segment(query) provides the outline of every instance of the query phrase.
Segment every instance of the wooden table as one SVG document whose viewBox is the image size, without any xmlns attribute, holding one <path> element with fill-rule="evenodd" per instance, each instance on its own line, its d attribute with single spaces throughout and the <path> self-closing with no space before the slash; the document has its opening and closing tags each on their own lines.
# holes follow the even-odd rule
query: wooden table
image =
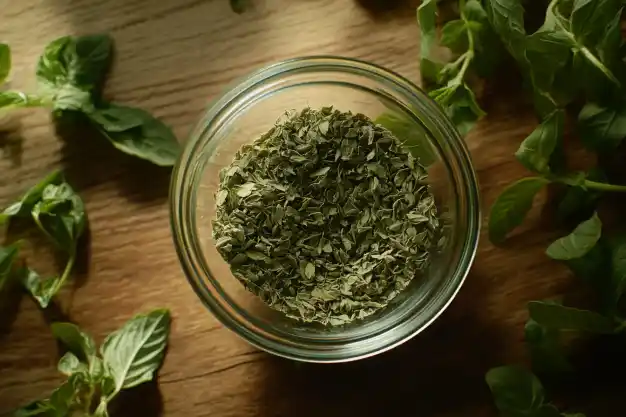
<svg viewBox="0 0 626 417">
<path fill-rule="evenodd" d="M 490 366 L 524 360 L 523 333 L 526 301 L 564 292 L 573 283 L 566 269 L 543 256 L 544 247 L 556 234 L 537 231 L 546 228 L 536 209 L 519 233 L 503 248 L 493 248 L 483 234 L 476 261 L 461 293 L 435 325 L 405 345 L 373 359 L 342 365 L 298 364 L 258 351 L 224 328 L 200 303 L 181 272 L 170 235 L 167 201 L 169 170 L 157 169 L 114 151 L 108 144 L 87 136 L 66 142 L 56 137 L 47 111 L 32 108 L 1 119 L 10 143 L 21 137 L 21 156 L 11 144 L 0 161 L 0 204 L 6 205 L 55 167 L 61 167 L 86 202 L 91 228 L 90 261 L 60 298 L 61 312 L 100 340 L 134 314 L 165 305 L 172 310 L 174 319 L 169 351 L 157 384 L 147 384 L 128 393 L 117 403 L 118 416 L 326 416 L 492 416 L 496 414 L 482 376 Z M 369 60 L 418 81 L 418 31 L 415 24 L 415 5 L 399 1 L 394 10 L 376 11 L 375 6 L 344 0 L 257 0 L 257 8 L 240 16 L 231 12 L 227 0 L 3 0 L 0 39 L 14 48 L 12 88 L 34 89 L 36 59 L 46 43 L 62 35 L 108 32 L 116 39 L 117 56 L 106 90 L 107 97 L 150 110 L 173 126 L 182 142 L 206 105 L 234 80 L 259 67 L 282 59 L 313 54 L 334 54 Z M 0 311 L 0 415 L 9 413 L 13 408 L 50 393 L 62 378 L 56 370 L 59 350 L 48 329 L 48 322 L 57 318 L 54 313 L 42 313 L 27 296 Z M 505 184 L 523 175 L 523 169 L 514 161 L 513 152 L 535 123 L 532 111 L 496 96 L 485 103 L 489 114 L 467 138 L 480 180 L 485 212 Z M 45 245 L 35 245 L 30 257 L 34 265 L 49 273 L 55 272 Z"/>
</svg>

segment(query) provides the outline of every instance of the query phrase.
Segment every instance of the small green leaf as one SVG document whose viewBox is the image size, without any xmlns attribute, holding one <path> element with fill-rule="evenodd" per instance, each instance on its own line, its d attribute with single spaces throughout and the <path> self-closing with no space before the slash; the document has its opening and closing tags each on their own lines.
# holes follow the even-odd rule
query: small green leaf
<svg viewBox="0 0 626 417">
<path fill-rule="evenodd" d="M 521 224 L 532 206 L 535 196 L 549 181 L 544 178 L 538 177 L 528 177 L 520 180 L 508 186 L 496 200 L 492 206 L 489 221 L 489 234 L 490 240 L 494 243 L 498 243 L 502 242 L 510 231 Z"/>
<path fill-rule="evenodd" d="M 603 316 L 595 312 L 568 307 L 549 302 L 533 301 L 528 304 L 530 318 L 539 324 L 547 328 L 565 330 L 604 334 L 610 334 L 615 332 L 616 326 L 612 318 Z"/>
<path fill-rule="evenodd" d="M 76 245 L 78 240 L 84 231 L 86 224 L 86 217 L 84 205 L 79 195 L 75 193 L 69 184 L 64 182 L 60 184 L 50 184 L 44 188 L 40 199 L 32 209 L 32 213 L 33 219 L 37 225 L 44 233 L 50 237 L 57 246 L 72 256 L 76 249 Z"/>
<path fill-rule="evenodd" d="M 121 328 L 108 336 L 101 347 L 101 352 L 104 362 L 115 382 L 115 391 L 108 397 L 111 398 L 122 389 L 130 388 L 153 379 L 155 373 L 160 366 L 165 354 L 170 325 L 170 315 L 168 310 L 156 310 L 146 315 L 138 315 L 130 320 Z"/>
<path fill-rule="evenodd" d="M 67 352 L 60 360 L 57 367 L 58 370 L 65 375 L 70 376 L 76 373 L 87 373 L 89 368 L 83 363 L 81 363 L 77 356 L 71 352 Z"/>
<path fill-rule="evenodd" d="M 485 112 L 479 106 L 472 90 L 464 84 L 448 86 L 431 91 L 428 95 L 443 107 L 446 114 L 454 124 L 461 135 L 464 136 L 473 128 L 478 119 L 484 116 Z"/>
<path fill-rule="evenodd" d="M 5 247 L 0 247 L 0 292 L 3 287 L 11 276 L 14 263 L 19 252 L 19 244 L 15 243 Z"/>
<path fill-rule="evenodd" d="M 160 166 L 172 166 L 176 161 L 180 151 L 180 147 L 171 129 L 158 119 L 141 109 L 116 105 L 109 105 L 108 109 L 115 108 L 115 115 L 118 122 L 112 123 L 96 110 L 94 118 L 91 114 L 87 114 L 114 146 L 123 152 L 149 161 Z M 137 124 L 137 119 L 141 119 L 141 123 Z M 127 127 L 127 129 L 119 131 L 123 127 Z"/>
<path fill-rule="evenodd" d="M 59 278 L 42 279 L 33 269 L 26 269 L 22 275 L 22 284 L 35 300 L 39 303 L 42 308 L 47 308 L 50 302 L 59 289 Z"/>
<path fill-rule="evenodd" d="M 525 61 L 525 49 L 526 33 L 524 27 L 524 10 L 520 0 L 485 0 L 485 9 L 490 23 L 494 30 L 499 36 L 510 54 L 519 62 Z"/>
<path fill-rule="evenodd" d="M 315 277 L 315 265 L 311 263 L 307 263 L 306 267 L 305 268 L 305 274 L 306 278 L 311 279 Z"/>
<path fill-rule="evenodd" d="M 549 173 L 550 169 L 549 166 L 552 155 L 558 143 L 562 140 L 564 120 L 564 112 L 560 110 L 553 113 L 549 116 L 523 141 L 515 155 L 519 162 L 527 168 L 532 171 L 544 174 Z"/>
<path fill-rule="evenodd" d="M 89 35 L 74 37 L 67 36 L 58 39 L 48 44 L 39 60 L 36 72 L 39 83 L 44 95 L 48 96 L 56 109 L 90 110 L 93 100 L 99 100 L 101 85 L 110 63 L 112 47 L 112 39 L 107 35 Z"/>
<path fill-rule="evenodd" d="M 468 48 L 468 37 L 467 33 L 468 29 L 465 21 L 461 20 L 453 20 L 446 23 L 441 30 L 441 44 L 454 52 L 458 53 L 466 51 Z"/>
<path fill-rule="evenodd" d="M 11 51 L 9 45 L 0 42 L 0 84 L 3 84 L 9 76 L 11 68 Z"/>
<path fill-rule="evenodd" d="M 530 372 L 522 368 L 515 366 L 504 366 L 489 370 L 486 375 L 486 381 L 492 393 L 497 408 L 504 415 L 519 416 L 526 415 L 531 416 L 544 405 L 544 391 L 540 381 Z"/>
<path fill-rule="evenodd" d="M 626 107 L 623 106 L 607 108 L 594 103 L 587 103 L 582 109 L 579 115 L 578 120 L 582 142 L 587 148 L 596 151 L 611 151 L 615 149 L 626 136 Z"/>
<path fill-rule="evenodd" d="M 51 330 L 54 336 L 58 339 L 75 355 L 83 360 L 90 360 L 96 353 L 96 346 L 92 337 L 80 330 L 80 328 L 72 323 L 60 322 L 56 322 L 51 325 Z"/>
<path fill-rule="evenodd" d="M 41 182 L 29 189 L 25 195 L 21 199 L 21 200 L 13 204 L 4 210 L 4 212 L 0 214 L 0 224 L 4 223 L 12 217 L 29 217 L 34 206 L 41 198 L 44 189 L 51 184 L 59 184 L 64 181 L 62 175 L 59 171 L 55 171 L 44 178 Z"/>
<path fill-rule="evenodd" d="M 0 111 L 4 111 L 9 110 L 14 108 L 29 107 L 37 106 L 41 104 L 38 98 L 27 95 L 21 92 L 13 91 L 2 91 L 0 94 Z"/>
<path fill-rule="evenodd" d="M 422 77 L 431 81 L 437 81 L 433 79 L 433 68 L 426 71 L 423 70 L 429 67 L 433 67 L 432 62 L 431 51 L 436 42 L 437 34 L 436 24 L 437 16 L 437 0 L 423 0 L 417 10 L 417 18 L 419 27 L 421 32 L 420 41 L 420 54 L 421 58 L 420 63 Z"/>
<path fill-rule="evenodd" d="M 579 224 L 572 233 L 553 242 L 546 250 L 546 254 L 553 259 L 560 260 L 569 260 L 582 257 L 592 249 L 600 238 L 602 229 L 602 224 L 596 212 L 590 219 Z"/>
</svg>

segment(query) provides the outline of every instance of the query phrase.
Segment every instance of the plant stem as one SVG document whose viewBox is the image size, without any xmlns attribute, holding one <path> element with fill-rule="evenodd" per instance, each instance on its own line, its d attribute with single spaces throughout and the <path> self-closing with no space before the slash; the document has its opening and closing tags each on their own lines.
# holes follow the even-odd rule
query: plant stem
<svg viewBox="0 0 626 417">
<path fill-rule="evenodd" d="M 74 265 L 76 256 L 76 252 L 75 247 L 74 249 L 70 255 L 70 256 L 62 274 L 59 280 L 58 279 L 54 288 L 53 294 L 59 291 L 59 290 L 63 285 L 69 276 Z"/>
<path fill-rule="evenodd" d="M 467 35 L 468 39 L 468 50 L 462 55 L 458 59 L 463 58 L 463 63 L 461 68 L 455 77 L 447 85 L 458 85 L 462 84 L 463 80 L 471 62 L 473 60 L 475 53 L 474 54 L 475 43 L 474 36 L 469 26 L 469 23 L 464 13 L 465 0 L 460 0 L 459 7 L 461 15 L 461 19 L 465 22 Z M 455 61 L 455 66 L 457 65 L 458 61 L 459 60 Z"/>
<path fill-rule="evenodd" d="M 599 182 L 588 180 L 584 180 L 583 187 L 590 189 L 593 189 L 601 191 L 616 192 L 626 192 L 626 185 L 618 185 Z"/>
<path fill-rule="evenodd" d="M 614 83 L 618 86 L 621 86 L 621 83 L 619 81 L 607 67 L 586 47 L 583 46 L 578 49 L 585 57 L 589 61 L 596 67 L 608 78 Z"/>
</svg>

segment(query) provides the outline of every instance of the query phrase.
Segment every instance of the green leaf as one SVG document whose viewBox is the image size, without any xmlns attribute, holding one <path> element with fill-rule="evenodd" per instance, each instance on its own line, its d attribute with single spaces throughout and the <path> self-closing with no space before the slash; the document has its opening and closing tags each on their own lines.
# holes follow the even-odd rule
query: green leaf
<svg viewBox="0 0 626 417">
<path fill-rule="evenodd" d="M 512 415 L 516 416 L 526 415 L 531 416 L 540 409 L 543 405 L 545 397 L 543 388 L 539 380 L 530 372 L 522 368 L 515 366 L 504 366 L 490 369 L 486 375 L 486 381 L 493 395 L 495 404 L 499 411 L 505 415 Z"/>
<path fill-rule="evenodd" d="M 427 167 L 436 161 L 436 156 L 431 144 L 418 122 L 407 117 L 403 117 L 391 112 L 386 112 L 375 118 L 375 123 L 383 126 L 393 133 L 403 144 L 405 148 L 409 150 L 412 155 L 417 158 L 422 166 Z"/>
<path fill-rule="evenodd" d="M 57 413 L 56 415 L 65 417 L 70 415 L 70 411 L 74 406 L 79 405 L 83 397 L 88 394 L 89 386 L 89 382 L 86 378 L 85 374 L 79 373 L 75 373 L 69 377 L 67 381 L 53 391 L 50 397 L 50 403 Z"/>
<path fill-rule="evenodd" d="M 4 223 L 12 217 L 29 217 L 34 206 L 41 198 L 44 189 L 51 184 L 59 184 L 64 181 L 62 175 L 59 171 L 55 171 L 44 178 L 41 182 L 29 189 L 25 195 L 21 199 L 21 200 L 13 204 L 4 210 L 0 215 L 0 224 Z"/>
<path fill-rule="evenodd" d="M 563 352 L 560 340 L 560 334 L 557 329 L 547 328 L 541 325 L 532 319 L 529 319 L 525 326 L 525 340 L 528 346 L 532 361 L 533 370 L 540 372 L 556 373 L 561 372 L 568 372 L 573 369 Z"/>
<path fill-rule="evenodd" d="M 111 142 L 117 148 L 123 152 L 149 161 L 160 166 L 172 166 L 176 161 L 180 151 L 180 147 L 171 129 L 162 122 L 145 111 L 135 108 L 110 104 L 107 108 L 109 118 L 114 113 L 116 121 L 107 120 L 107 115 L 103 115 L 100 110 L 96 110 L 94 118 L 90 113 L 89 116 L 99 129 Z M 136 122 L 141 118 L 141 124 Z M 124 130 L 119 129 L 123 127 L 128 127 Z"/>
<path fill-rule="evenodd" d="M 564 120 L 564 111 L 559 110 L 549 116 L 523 141 L 515 155 L 519 162 L 527 168 L 532 171 L 544 174 L 549 173 L 550 169 L 549 166 L 552 155 L 558 143 L 562 140 Z"/>
<path fill-rule="evenodd" d="M 473 38 L 474 59 L 472 61 L 472 66 L 479 77 L 489 77 L 493 75 L 498 65 L 501 61 L 504 55 L 504 50 L 499 37 L 494 31 L 490 23 L 486 12 L 481 4 L 479 0 L 470 0 L 465 3 L 462 15 L 470 34 Z"/>
<path fill-rule="evenodd" d="M 130 388 L 153 379 L 155 373 L 161 364 L 164 356 L 170 325 L 170 313 L 166 310 L 156 310 L 148 314 L 135 316 L 120 329 L 108 336 L 101 347 L 101 352 L 104 362 L 115 382 L 115 391 L 110 398 L 122 389 Z"/>
<path fill-rule="evenodd" d="M 14 263 L 19 252 L 19 244 L 15 243 L 5 247 L 0 247 L 0 292 L 3 287 L 11 276 L 13 268 Z"/>
<path fill-rule="evenodd" d="M 76 245 L 78 240 L 84 231 L 86 223 L 86 217 L 84 205 L 79 195 L 75 193 L 69 184 L 64 182 L 60 184 L 50 184 L 45 187 L 42 193 L 41 198 L 35 205 L 32 210 L 32 215 L 35 222 L 40 229 L 53 240 L 57 246 L 72 256 L 76 249 Z"/>
<path fill-rule="evenodd" d="M 525 43 L 526 33 L 524 27 L 524 10 L 520 0 L 485 0 L 485 10 L 492 27 L 499 36 L 509 52 L 517 61 L 521 62 L 525 60 Z"/>
<path fill-rule="evenodd" d="M 67 352 L 60 360 L 57 367 L 58 370 L 65 375 L 70 376 L 76 373 L 87 373 L 88 369 L 86 365 L 79 360 L 78 357 L 71 352 Z"/>
<path fill-rule="evenodd" d="M 0 84 L 3 84 L 9 76 L 11 68 L 11 51 L 9 45 L 0 42 Z"/>
<path fill-rule="evenodd" d="M 573 232 L 566 236 L 559 239 L 551 244 L 546 251 L 546 254 L 553 259 L 560 260 L 569 260 L 581 257 L 590 251 L 595 245 L 601 236 L 602 224 L 596 212 L 590 219 L 583 222 L 578 225 Z"/>
<path fill-rule="evenodd" d="M 62 322 L 56 322 L 51 325 L 51 330 L 54 336 L 58 339 L 75 355 L 83 360 L 89 360 L 96 355 L 96 345 L 92 337 L 80 330 L 80 328 L 72 323 Z"/>
<path fill-rule="evenodd" d="M 106 107 L 96 109 L 88 115 L 94 122 L 108 132 L 121 132 L 142 126 L 145 118 L 145 112 L 134 108 L 116 105 L 111 103 Z"/>
<path fill-rule="evenodd" d="M 451 120 L 459 132 L 462 136 L 466 135 L 474 126 L 478 119 L 484 116 L 485 112 L 479 106 L 472 90 L 464 84 L 460 84 L 440 88 L 430 92 L 429 96 L 442 106 L 446 114 Z"/>
<path fill-rule="evenodd" d="M 581 110 L 578 119 L 578 123 L 582 142 L 588 149 L 596 151 L 612 151 L 619 145 L 626 135 L 626 107 L 622 105 L 615 107 L 608 108 L 594 103 L 587 103 Z"/>
<path fill-rule="evenodd" d="M 66 109 L 90 111 L 93 106 L 93 101 L 99 99 L 102 82 L 110 64 L 112 45 L 112 39 L 107 35 L 89 35 L 74 37 L 67 36 L 58 39 L 48 44 L 38 62 L 36 73 L 41 89 L 53 104 L 55 109 Z"/>
<path fill-rule="evenodd" d="M 508 186 L 496 200 L 492 206 L 489 221 L 489 234 L 490 240 L 494 243 L 498 243 L 502 242 L 510 231 L 521 224 L 532 206 L 535 196 L 549 181 L 544 178 L 538 177 L 528 177 L 520 180 Z"/>
<path fill-rule="evenodd" d="M 60 278 L 56 278 L 42 279 L 37 272 L 29 268 L 24 270 L 22 277 L 22 283 L 25 288 L 38 303 L 43 308 L 47 308 L 55 294 L 58 292 Z"/>
<path fill-rule="evenodd" d="M 436 26 L 437 14 L 437 0 L 423 0 L 417 10 L 417 18 L 421 33 L 420 40 L 420 46 L 421 62 L 420 66 L 422 77 L 431 81 L 436 81 L 433 79 L 432 68 L 424 72 L 424 67 L 433 67 L 431 56 L 431 51 L 436 42 L 437 34 Z"/>
<path fill-rule="evenodd" d="M 526 45 L 526 58 L 530 64 L 529 68 L 534 88 L 536 89 L 549 91 L 553 89 L 555 78 L 558 72 L 566 66 L 572 54 L 572 43 L 570 39 L 564 31 L 557 29 L 548 29 L 543 27 L 527 38 Z"/>
<path fill-rule="evenodd" d="M 547 328 L 603 334 L 610 334 L 615 332 L 616 326 L 612 318 L 603 316 L 595 312 L 568 307 L 549 302 L 531 301 L 528 305 L 530 318 L 539 324 Z"/>
<path fill-rule="evenodd" d="M 32 107 L 37 106 L 41 104 L 39 99 L 35 97 L 27 95 L 21 92 L 13 91 L 2 91 L 0 94 L 0 111 L 4 111 L 9 110 L 15 108 L 28 107 Z"/>
<path fill-rule="evenodd" d="M 441 44 L 454 52 L 459 53 L 466 51 L 468 48 L 468 37 L 467 35 L 468 29 L 465 21 L 461 20 L 453 20 L 446 23 L 441 30 Z"/>
<path fill-rule="evenodd" d="M 604 35 L 607 28 L 613 20 L 616 14 L 619 14 L 622 2 L 619 0 L 574 0 L 573 8 L 570 19 L 571 23 L 571 31 L 580 43 L 588 45 L 594 45 L 600 41 Z"/>
</svg>

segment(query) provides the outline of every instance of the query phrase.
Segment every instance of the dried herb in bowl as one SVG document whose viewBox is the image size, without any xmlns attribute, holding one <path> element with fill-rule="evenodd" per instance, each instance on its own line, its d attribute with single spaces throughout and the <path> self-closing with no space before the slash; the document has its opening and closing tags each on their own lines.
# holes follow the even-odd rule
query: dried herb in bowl
<svg viewBox="0 0 626 417">
<path fill-rule="evenodd" d="M 390 131 L 361 114 L 343 113 L 328 107 L 320 110 L 305 109 L 298 113 L 290 113 L 265 135 L 238 151 L 233 162 L 220 173 L 220 184 L 217 196 L 217 214 L 213 224 L 213 234 L 218 251 L 230 265 L 233 273 L 245 286 L 271 307 L 299 321 L 338 325 L 367 317 L 385 306 L 428 266 L 430 250 L 436 245 L 439 223 L 433 196 L 426 182 L 427 172 Z"/>
</svg>

